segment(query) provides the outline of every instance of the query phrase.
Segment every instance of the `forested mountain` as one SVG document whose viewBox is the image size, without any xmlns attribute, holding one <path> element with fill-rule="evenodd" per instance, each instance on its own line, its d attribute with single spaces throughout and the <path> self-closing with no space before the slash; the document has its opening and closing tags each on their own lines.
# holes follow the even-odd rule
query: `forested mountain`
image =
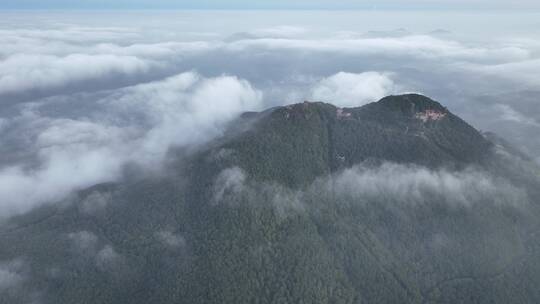
<svg viewBox="0 0 540 304">
<path fill-rule="evenodd" d="M 410 94 L 390 97 L 358 108 L 339 108 L 322 102 L 307 102 L 241 115 L 220 138 L 194 151 L 171 150 L 166 172 L 147 174 L 135 169 L 126 171 L 129 178 L 122 182 L 98 185 L 80 192 L 67 199 L 5 221 L 0 228 L 0 303 L 130 303 L 540 303 L 540 171 L 532 161 L 492 135 L 480 133 L 440 104 L 424 96 Z M 6 284 L 15 280 L 20 284 Z"/>
</svg>

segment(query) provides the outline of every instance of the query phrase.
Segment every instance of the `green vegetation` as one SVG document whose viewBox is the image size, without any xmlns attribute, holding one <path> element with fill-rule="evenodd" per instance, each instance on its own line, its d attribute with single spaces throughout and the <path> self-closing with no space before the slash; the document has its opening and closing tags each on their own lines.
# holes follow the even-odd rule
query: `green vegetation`
<svg viewBox="0 0 540 304">
<path fill-rule="evenodd" d="M 0 229 L 0 262 L 19 259 L 24 266 L 10 270 L 22 278 L 17 286 L 0 291 L 0 303 L 26 303 L 37 300 L 47 304 L 78 303 L 152 304 L 163 303 L 531 303 L 540 303 L 540 225 L 537 220 L 540 211 L 534 199 L 539 197 L 537 174 L 516 169 L 521 160 L 511 164 L 495 154 L 490 141 L 439 104 L 419 94 L 389 97 L 361 108 L 341 109 L 322 103 L 304 103 L 243 116 L 226 136 L 193 155 L 179 159 L 164 176 L 116 184 L 100 185 L 84 191 L 64 204 L 51 205 L 6 222 Z M 337 184 L 341 171 L 361 163 L 367 168 L 378 168 L 384 161 L 450 172 L 472 166 L 503 180 L 500 185 L 515 185 L 519 205 L 497 203 L 505 200 L 486 195 L 493 192 L 472 189 L 466 205 L 444 193 L 420 188 L 423 199 L 415 201 L 383 192 L 376 196 L 359 193 L 347 193 Z M 445 114 L 443 118 L 424 121 L 416 115 L 429 110 Z M 398 181 L 389 179 L 388 186 Z M 404 195 L 417 196 L 404 190 Z"/>
</svg>

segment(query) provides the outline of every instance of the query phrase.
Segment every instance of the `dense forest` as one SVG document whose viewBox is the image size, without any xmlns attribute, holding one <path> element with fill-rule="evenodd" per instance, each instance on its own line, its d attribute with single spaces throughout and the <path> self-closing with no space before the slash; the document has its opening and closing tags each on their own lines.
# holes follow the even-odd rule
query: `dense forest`
<svg viewBox="0 0 540 304">
<path fill-rule="evenodd" d="M 165 173 L 148 175 L 136 170 L 126 170 L 132 175 L 123 182 L 98 185 L 81 191 L 66 199 L 3 222 L 0 227 L 0 303 L 93 303 L 143 304 L 173 303 L 540 303 L 540 283 L 540 170 L 531 160 L 492 134 L 482 134 L 437 102 L 420 95 L 391 96 L 359 108 L 340 108 L 320 102 L 307 102 L 243 115 L 231 125 L 222 137 L 196 151 L 179 151 L 172 149 Z M 9 281 L 18 280 L 20 285 L 4 284 Z"/>
</svg>

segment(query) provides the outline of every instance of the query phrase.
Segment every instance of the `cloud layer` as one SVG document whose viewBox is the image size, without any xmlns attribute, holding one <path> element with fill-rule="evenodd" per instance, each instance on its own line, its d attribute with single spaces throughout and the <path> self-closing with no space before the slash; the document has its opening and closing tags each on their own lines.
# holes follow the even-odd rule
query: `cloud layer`
<svg viewBox="0 0 540 304">
<path fill-rule="evenodd" d="M 37 204 L 61 199 L 73 189 L 83 189 L 98 183 L 113 181 L 121 177 L 123 166 L 131 162 L 147 168 L 159 168 L 170 147 L 192 147 L 205 142 L 221 134 L 226 123 L 244 111 L 261 109 L 261 93 L 251 87 L 249 83 L 236 77 L 224 76 L 213 78 L 205 78 L 195 73 L 188 72 L 158 81 L 147 83 L 110 92 L 95 101 L 95 108 L 83 116 L 75 118 L 53 117 L 43 114 L 47 107 L 63 107 L 53 102 L 29 106 L 21 115 L 11 118 L 23 128 L 11 132 L 28 132 L 27 136 L 33 138 L 32 147 L 27 147 L 34 155 L 37 165 L 27 168 L 24 162 L 19 165 L 6 165 L 0 172 L 0 194 L 3 198 L 0 206 L 4 216 L 27 211 Z"/>
<path fill-rule="evenodd" d="M 65 57 L 61 57 L 46 55 L 35 55 L 17 54 L 7 58 L 0 63 L 0 94 L 16 93 L 22 91 L 60 88 L 78 82 L 93 80 L 100 80 L 106 77 L 115 77 L 145 72 L 151 67 L 148 64 L 136 57 L 130 56 L 104 55 L 71 54 Z"/>
<path fill-rule="evenodd" d="M 331 189 L 338 195 L 342 195 L 361 201 L 386 201 L 406 207 L 421 204 L 446 203 L 456 207 L 469 207 L 475 204 L 488 202 L 492 204 L 519 207 L 526 207 L 527 195 L 524 190 L 518 188 L 507 181 L 492 177 L 489 173 L 471 169 L 455 172 L 444 170 L 430 170 L 426 168 L 386 163 L 379 167 L 373 168 L 358 166 L 344 171 L 326 184 Z"/>
<path fill-rule="evenodd" d="M 221 134 L 226 124 L 244 111 L 261 109 L 309 99 L 332 102 L 340 106 L 359 106 L 389 94 L 414 91 L 430 95 L 478 128 L 501 133 L 540 160 L 540 140 L 536 135 L 540 130 L 538 104 L 540 75 L 537 68 L 540 51 L 535 15 L 506 14 L 504 19 L 494 13 L 436 13 L 437 22 L 421 13 L 369 12 L 258 12 L 165 12 L 117 14 L 35 12 L 17 13 L 1 12 L 0 33 L 0 142 L 0 217 L 23 213 L 43 203 L 63 199 L 74 190 L 122 178 L 126 164 L 158 169 L 171 147 L 195 147 Z M 199 20 L 222 20 L 228 27 L 219 27 Z M 477 25 L 480 21 L 494 25 L 488 29 Z M 97 205 L 108 203 L 105 198 L 96 198 Z M 88 207 L 87 213 L 100 211 Z M 410 25 L 415 28 L 394 30 Z"/>
<path fill-rule="evenodd" d="M 329 102 L 338 106 L 345 107 L 351 107 L 360 106 L 370 102 L 376 101 L 384 97 L 392 94 L 398 92 L 396 86 L 391 78 L 388 74 L 373 72 L 367 72 L 358 74 L 341 72 L 323 79 L 312 88 L 312 99 L 322 101 Z"/>
<path fill-rule="evenodd" d="M 504 206 L 524 210 L 529 206 L 528 192 L 505 179 L 486 171 L 472 168 L 456 171 L 441 169 L 435 170 L 417 166 L 392 163 L 385 163 L 377 166 L 371 166 L 360 164 L 332 175 L 319 178 L 311 185 L 303 190 L 290 190 L 286 186 L 265 182 L 255 182 L 247 179 L 245 172 L 236 167 L 223 170 L 215 181 L 214 200 L 216 204 L 236 204 L 240 201 L 253 202 L 260 202 L 270 198 L 270 202 L 280 214 L 285 214 L 284 207 L 290 212 L 302 212 L 307 208 L 315 208 L 318 206 L 311 206 L 312 202 L 345 204 L 354 204 L 365 206 L 372 204 L 386 204 L 391 208 L 406 209 L 440 204 L 455 209 L 474 207 L 479 204 L 483 206 L 490 204 L 495 207 Z M 246 196 L 250 199 L 240 199 Z"/>
</svg>

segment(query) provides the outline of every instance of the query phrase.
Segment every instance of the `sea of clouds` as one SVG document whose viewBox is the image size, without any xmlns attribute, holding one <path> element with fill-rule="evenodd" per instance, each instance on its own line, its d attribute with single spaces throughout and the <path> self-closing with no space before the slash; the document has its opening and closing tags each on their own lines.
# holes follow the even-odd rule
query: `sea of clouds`
<svg viewBox="0 0 540 304">
<path fill-rule="evenodd" d="M 540 94 L 540 18 L 537 13 L 449 12 L 277 12 L 233 11 L 135 12 L 6 12 L 0 12 L 0 169 L 0 217 L 23 213 L 42 203 L 60 200 L 73 191 L 122 178 L 126 164 L 134 163 L 144 168 L 159 168 L 171 147 L 196 147 L 222 134 L 227 123 L 242 113 L 305 100 L 319 100 L 345 107 L 360 106 L 390 94 L 417 92 L 433 97 L 479 129 L 498 133 L 540 161 L 540 109 L 538 105 Z"/>
</svg>

